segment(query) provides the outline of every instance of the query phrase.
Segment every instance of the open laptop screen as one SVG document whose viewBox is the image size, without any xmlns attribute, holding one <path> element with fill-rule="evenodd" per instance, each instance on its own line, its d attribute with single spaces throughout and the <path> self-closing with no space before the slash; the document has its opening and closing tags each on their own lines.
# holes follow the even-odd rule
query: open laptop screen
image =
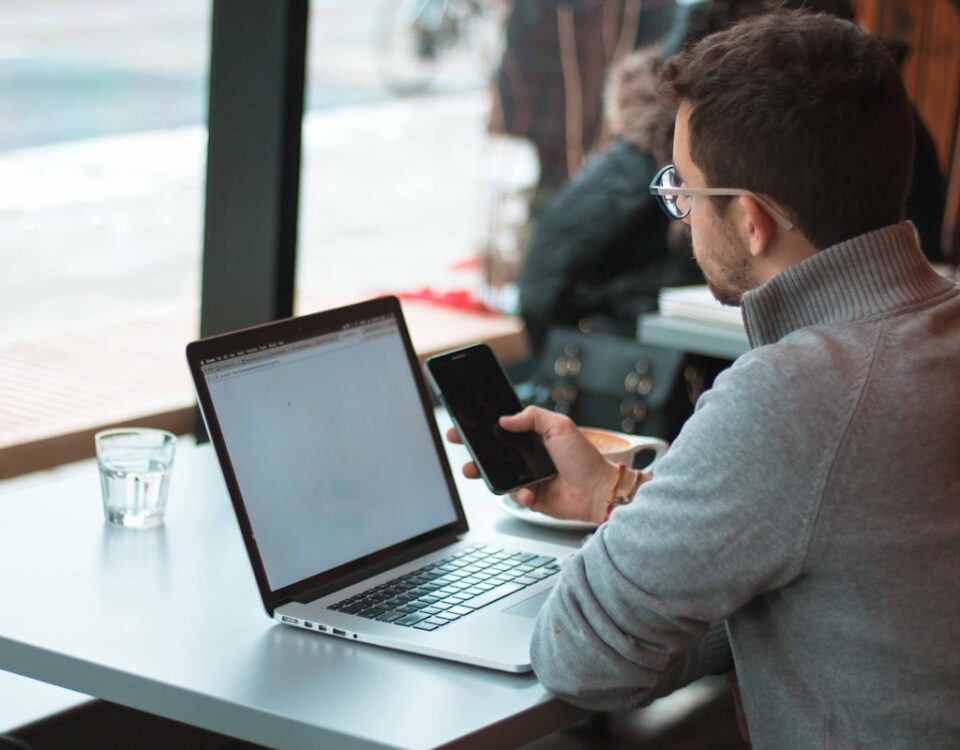
<svg viewBox="0 0 960 750">
<path fill-rule="evenodd" d="M 272 341 L 231 355 L 202 361 L 200 365 L 270 589 L 275 591 L 456 521 L 458 516 L 404 346 L 397 320 L 391 315 L 382 315 L 301 339 Z"/>
</svg>

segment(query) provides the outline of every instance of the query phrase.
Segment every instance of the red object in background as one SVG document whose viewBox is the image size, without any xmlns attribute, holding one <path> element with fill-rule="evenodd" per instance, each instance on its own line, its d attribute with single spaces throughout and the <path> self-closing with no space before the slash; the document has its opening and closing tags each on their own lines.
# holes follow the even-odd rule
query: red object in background
<svg viewBox="0 0 960 750">
<path fill-rule="evenodd" d="M 440 292 L 429 287 L 424 287 L 418 290 L 407 292 L 398 292 L 392 293 L 402 300 L 414 300 L 485 314 L 500 314 L 499 310 L 495 309 L 476 297 L 474 293 L 466 289 L 460 289 Z"/>
<path fill-rule="evenodd" d="M 458 261 L 451 265 L 451 269 L 457 271 L 469 271 L 482 269 L 483 265 L 483 261 L 479 256 L 475 256 Z"/>
</svg>

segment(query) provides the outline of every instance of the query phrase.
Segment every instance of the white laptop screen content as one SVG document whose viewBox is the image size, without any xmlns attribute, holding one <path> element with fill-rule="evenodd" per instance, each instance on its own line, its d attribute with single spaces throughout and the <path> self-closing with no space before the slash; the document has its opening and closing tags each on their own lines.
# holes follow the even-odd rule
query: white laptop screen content
<svg viewBox="0 0 960 750">
<path fill-rule="evenodd" d="M 203 366 L 202 368 L 271 590 L 276 590 L 455 521 L 457 516 L 395 319 L 388 317 L 310 339 L 275 345 Z"/>
</svg>

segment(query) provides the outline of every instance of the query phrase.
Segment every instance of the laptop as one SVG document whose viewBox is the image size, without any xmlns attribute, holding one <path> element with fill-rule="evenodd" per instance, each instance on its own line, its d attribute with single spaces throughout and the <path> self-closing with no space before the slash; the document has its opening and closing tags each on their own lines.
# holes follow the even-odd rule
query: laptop
<svg viewBox="0 0 960 750">
<path fill-rule="evenodd" d="M 474 537 L 469 528 L 434 418 L 431 400 L 396 297 L 387 297 L 195 341 L 187 346 L 187 357 L 204 420 L 220 464 L 265 609 L 278 622 L 328 636 L 511 672 L 530 671 L 529 647 L 535 615 L 552 587 L 569 548 L 510 536 Z"/>
</svg>

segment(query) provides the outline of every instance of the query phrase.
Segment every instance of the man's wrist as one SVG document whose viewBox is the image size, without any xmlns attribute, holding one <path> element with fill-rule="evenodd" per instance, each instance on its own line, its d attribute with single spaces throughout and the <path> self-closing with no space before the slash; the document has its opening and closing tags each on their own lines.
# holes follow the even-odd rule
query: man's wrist
<svg viewBox="0 0 960 750">
<path fill-rule="evenodd" d="M 612 509 L 618 505 L 625 504 L 632 500 L 638 486 L 640 472 L 622 465 L 608 462 L 604 480 L 599 483 L 598 490 L 593 506 L 592 521 L 598 525 L 604 523 L 608 519 Z"/>
<path fill-rule="evenodd" d="M 623 504 L 631 502 L 639 486 L 639 476 L 640 472 L 631 468 L 626 468 L 620 478 L 614 493 L 615 498 L 624 500 Z"/>
<path fill-rule="evenodd" d="M 598 525 L 602 524 L 607 518 L 609 510 L 609 501 L 611 497 L 611 489 L 619 486 L 622 473 L 626 473 L 615 464 L 605 460 L 605 469 L 597 483 L 593 501 L 590 521 Z"/>
</svg>

